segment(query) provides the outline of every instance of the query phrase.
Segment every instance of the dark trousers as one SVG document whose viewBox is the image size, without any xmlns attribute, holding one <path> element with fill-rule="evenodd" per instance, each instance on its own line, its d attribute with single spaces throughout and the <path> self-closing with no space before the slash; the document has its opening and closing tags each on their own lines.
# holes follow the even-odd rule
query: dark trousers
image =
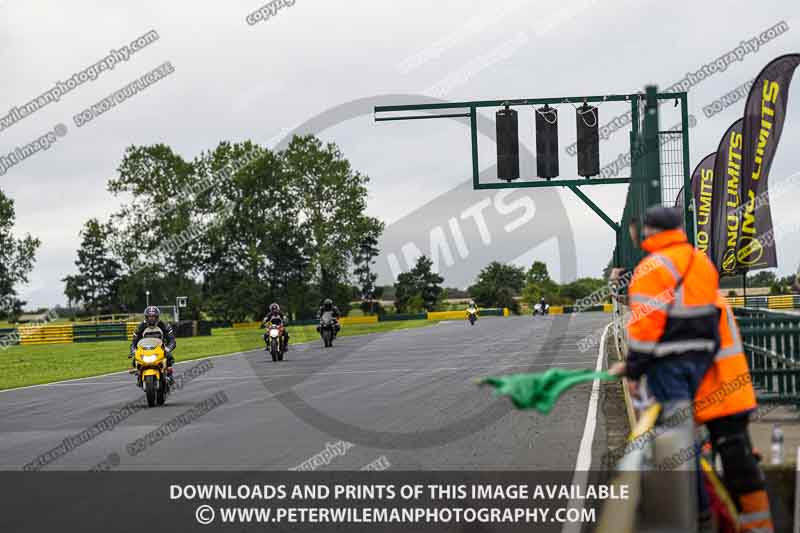
<svg viewBox="0 0 800 533">
<path fill-rule="evenodd" d="M 648 390 L 667 411 L 670 403 L 681 401 L 694 401 L 695 394 L 701 382 L 713 359 L 711 354 L 699 353 L 697 354 L 687 354 L 676 357 L 667 357 L 655 360 L 651 363 L 646 372 Z"/>
<path fill-rule="evenodd" d="M 749 412 L 729 416 L 709 421 L 706 425 L 709 431 L 714 452 L 720 456 L 724 471 L 723 481 L 728 491 L 736 501 L 740 495 L 765 488 L 764 476 L 752 451 L 752 445 L 748 430 Z"/>
<path fill-rule="evenodd" d="M 698 388 L 713 359 L 713 355 L 705 353 L 687 354 L 676 357 L 668 357 L 656 360 L 649 366 L 646 372 L 648 390 L 662 406 L 662 414 L 669 417 L 676 403 L 693 403 Z M 710 503 L 702 483 L 702 476 L 699 461 L 699 443 L 695 450 L 695 462 L 697 493 L 700 511 L 704 511 L 709 508 Z M 694 413 L 690 411 L 687 416 L 692 417 Z"/>
</svg>

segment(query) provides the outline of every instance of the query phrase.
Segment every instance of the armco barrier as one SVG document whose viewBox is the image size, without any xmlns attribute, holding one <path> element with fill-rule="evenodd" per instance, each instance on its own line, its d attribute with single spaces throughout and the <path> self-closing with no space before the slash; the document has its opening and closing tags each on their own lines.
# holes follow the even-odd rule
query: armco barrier
<svg viewBox="0 0 800 533">
<path fill-rule="evenodd" d="M 124 324 L 126 325 L 126 330 L 127 340 L 131 340 L 135 331 L 139 324 L 139 322 L 128 322 Z"/>
<path fill-rule="evenodd" d="M 83 342 L 116 341 L 128 339 L 127 329 L 126 324 L 122 323 L 98 324 L 85 325 L 77 324 L 73 326 L 73 334 L 74 342 L 78 343 Z"/>
<path fill-rule="evenodd" d="M 403 314 L 390 314 L 384 315 L 380 317 L 380 321 L 395 321 L 418 320 L 423 320 L 427 319 L 427 313 L 419 313 L 415 314 L 409 313 L 405 313 Z"/>
<path fill-rule="evenodd" d="M 371 315 L 369 316 L 362 316 L 346 317 L 342 317 L 339 321 L 341 325 L 373 324 L 378 322 L 378 315 Z"/>
<path fill-rule="evenodd" d="M 20 326 L 18 330 L 20 338 L 20 344 L 25 345 L 64 344 L 73 342 L 73 335 L 72 324 L 66 325 L 42 325 Z"/>
<path fill-rule="evenodd" d="M 768 297 L 768 308 L 773 309 L 792 309 L 794 306 L 793 299 L 793 295 L 777 295 Z"/>
<path fill-rule="evenodd" d="M 428 312 L 426 316 L 427 320 L 444 320 L 465 319 L 466 315 L 465 311 L 461 310 L 462 311 L 448 311 Z"/>
<path fill-rule="evenodd" d="M 727 302 L 733 307 L 765 308 L 774 309 L 791 309 L 800 308 L 800 294 L 791 294 L 789 295 L 753 296 L 745 296 L 726 297 Z"/>
<path fill-rule="evenodd" d="M 727 302 L 729 306 L 734 307 L 744 307 L 745 303 L 745 298 L 742 296 L 737 296 L 735 297 L 726 297 Z"/>
<path fill-rule="evenodd" d="M 426 316 L 427 320 L 441 320 L 466 319 L 466 309 L 450 311 L 440 311 L 428 312 Z M 508 316 L 504 314 L 504 309 L 500 308 L 479 308 L 479 316 Z"/>
<path fill-rule="evenodd" d="M 19 334 L 16 328 L 2 328 L 0 331 L 0 346 L 5 347 L 19 344 Z"/>
</svg>

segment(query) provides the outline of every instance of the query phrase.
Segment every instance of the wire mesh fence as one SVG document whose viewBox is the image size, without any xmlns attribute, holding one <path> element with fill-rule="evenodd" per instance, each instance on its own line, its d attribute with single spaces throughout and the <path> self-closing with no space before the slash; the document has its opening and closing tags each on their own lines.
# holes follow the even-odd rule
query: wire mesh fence
<svg viewBox="0 0 800 533">
<path fill-rule="evenodd" d="M 675 205 L 676 199 L 684 183 L 682 132 L 679 130 L 671 131 L 659 131 L 660 168 L 662 193 L 661 200 L 662 205 L 671 207 Z"/>
</svg>

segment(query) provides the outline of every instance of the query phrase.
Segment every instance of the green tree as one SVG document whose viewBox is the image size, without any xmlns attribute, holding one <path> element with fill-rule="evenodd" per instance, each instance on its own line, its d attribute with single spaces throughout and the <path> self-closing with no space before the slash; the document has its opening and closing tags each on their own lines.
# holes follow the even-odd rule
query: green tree
<svg viewBox="0 0 800 533">
<path fill-rule="evenodd" d="M 439 305 L 440 305 L 444 295 L 444 291 L 441 285 L 445 279 L 432 270 L 433 263 L 431 259 L 423 255 L 418 260 L 411 272 L 417 281 L 418 290 L 418 294 L 421 298 L 423 307 L 428 311 L 433 311 Z"/>
<path fill-rule="evenodd" d="M 309 277 L 305 243 L 307 235 L 304 229 L 298 222 L 299 212 L 280 159 L 275 153 L 264 150 L 256 160 L 249 161 L 252 148 L 249 144 L 233 145 L 223 143 L 195 163 L 201 173 L 213 176 L 222 168 L 239 169 L 226 178 L 224 188 L 209 191 L 201 206 L 207 211 L 208 229 L 200 234 L 197 240 L 198 259 L 205 281 L 204 294 L 209 300 L 209 305 L 229 319 L 261 318 L 271 302 L 277 302 L 290 314 L 295 315 L 306 303 L 297 297 L 297 287 L 305 285 Z"/>
<path fill-rule="evenodd" d="M 519 314 L 519 305 L 514 296 L 519 295 L 525 286 L 526 274 L 523 268 L 504 264 L 495 261 L 491 263 L 480 272 L 476 283 L 469 288 L 468 292 L 478 305 L 484 307 L 507 307 L 514 313 Z"/>
<path fill-rule="evenodd" d="M 526 274 L 526 283 L 522 293 L 522 299 L 531 306 L 538 302 L 543 296 L 549 304 L 557 304 L 561 302 L 561 298 L 559 292 L 559 286 L 550 278 L 546 264 L 536 260 Z"/>
<path fill-rule="evenodd" d="M 189 252 L 192 247 L 180 247 L 176 250 L 167 245 L 171 239 L 191 228 L 198 227 L 202 210 L 193 205 L 193 192 L 201 178 L 191 163 L 186 161 L 165 144 L 139 147 L 133 145 L 127 149 L 117 170 L 118 176 L 109 180 L 107 189 L 115 196 L 131 197 L 130 202 L 122 204 L 120 210 L 112 215 L 112 223 L 115 229 L 112 238 L 113 249 L 123 264 L 132 271 L 146 265 L 158 266 L 161 270 L 186 275 L 193 270 L 196 260 Z"/>
<path fill-rule="evenodd" d="M 34 266 L 36 251 L 40 245 L 40 240 L 29 235 L 20 238 L 14 237 L 13 230 L 15 218 L 14 202 L 0 190 L 0 315 L 6 318 L 19 314 L 25 302 L 18 299 L 17 287 L 28 282 L 28 277 Z"/>
<path fill-rule="evenodd" d="M 796 275 L 794 274 L 790 274 L 792 275 L 789 275 L 779 279 L 778 282 L 781 286 L 791 288 L 795 284 L 796 280 Z"/>
<path fill-rule="evenodd" d="M 769 288 L 770 288 L 769 294 L 772 295 L 779 295 L 784 294 L 784 287 L 779 284 L 780 283 L 774 282 L 776 283 L 771 284 Z"/>
<path fill-rule="evenodd" d="M 440 304 L 444 295 L 444 291 L 440 284 L 445 280 L 432 270 L 432 260 L 424 255 L 419 257 L 411 271 L 399 274 L 394 285 L 395 299 L 395 308 L 398 313 L 413 312 L 418 312 L 422 310 L 432 311 Z"/>
<path fill-rule="evenodd" d="M 117 302 L 116 295 L 120 280 L 120 264 L 113 256 L 109 247 L 109 238 L 112 232 L 111 224 L 101 224 L 97 219 L 93 218 L 86 222 L 81 232 L 82 241 L 77 253 L 75 264 L 78 268 L 79 274 L 65 277 L 65 295 L 72 301 L 78 301 L 82 302 L 87 312 L 94 314 L 113 309 Z"/>
<path fill-rule="evenodd" d="M 399 274 L 393 288 L 394 290 L 394 302 L 396 313 L 405 313 L 410 312 L 409 309 L 412 297 L 416 294 L 416 285 L 414 277 L 411 272 L 404 272 Z"/>
<path fill-rule="evenodd" d="M 546 264 L 540 261 L 534 261 L 530 269 L 527 271 L 525 280 L 527 284 L 535 283 L 540 284 L 550 283 L 552 281 L 549 275 L 548 269 Z"/>
<path fill-rule="evenodd" d="M 565 303 L 573 303 L 592 294 L 593 293 L 602 289 L 606 286 L 607 282 L 603 279 L 591 278 L 581 278 L 567 284 L 561 285 L 559 292 L 560 296 Z"/>
<path fill-rule="evenodd" d="M 132 198 L 112 218 L 115 230 L 111 238 L 113 250 L 126 270 L 122 283 L 125 301 L 133 306 L 142 287 L 167 279 L 186 290 L 197 289 L 202 308 L 225 318 L 252 318 L 262 315 L 269 303 L 276 301 L 294 318 L 312 317 L 322 296 L 334 298 L 345 313 L 352 297 L 348 276 L 359 257 L 365 234 L 378 238 L 384 224 L 365 215 L 368 178 L 352 169 L 335 144 L 324 145 L 313 136 L 296 137 L 285 151 L 274 153 L 247 141 L 240 143 L 223 142 L 188 162 L 166 145 L 127 148 L 116 177 L 109 181 L 109 190 L 115 195 Z"/>
<path fill-rule="evenodd" d="M 80 275 L 73 275 L 63 278 L 62 280 L 65 284 L 64 293 L 68 301 L 68 307 L 72 307 L 78 305 L 81 301 L 82 294 L 81 291 L 81 287 L 85 282 Z"/>
<path fill-rule="evenodd" d="M 374 313 L 379 311 L 374 300 L 381 297 L 383 291 L 374 285 L 377 279 L 377 273 L 372 271 L 372 265 L 374 265 L 374 258 L 378 256 L 379 252 L 377 235 L 373 234 L 365 235 L 355 257 L 355 266 L 354 273 L 356 277 L 362 302 L 361 309 L 366 313 Z"/>
<path fill-rule="evenodd" d="M 777 278 L 775 272 L 764 270 L 760 270 L 757 274 L 748 276 L 747 280 L 748 286 L 757 287 L 770 287 L 777 283 Z"/>
<path fill-rule="evenodd" d="M 332 143 L 325 145 L 312 135 L 301 137 L 295 136 L 285 151 L 281 153 L 283 169 L 289 181 L 291 195 L 299 212 L 298 224 L 306 233 L 306 246 L 311 267 L 316 282 L 322 295 L 340 293 L 339 286 L 347 280 L 349 268 L 359 250 L 364 235 L 379 235 L 383 229 L 383 223 L 364 214 L 366 210 L 369 178 L 353 169 L 338 147 Z"/>
</svg>

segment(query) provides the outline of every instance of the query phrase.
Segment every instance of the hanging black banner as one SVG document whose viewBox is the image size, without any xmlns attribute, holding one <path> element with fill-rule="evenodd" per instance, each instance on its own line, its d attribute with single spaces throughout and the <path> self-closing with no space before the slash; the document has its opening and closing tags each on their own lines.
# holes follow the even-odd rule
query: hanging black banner
<svg viewBox="0 0 800 533">
<path fill-rule="evenodd" d="M 740 214 L 741 222 L 735 257 L 738 271 L 777 267 L 777 258 L 768 191 L 768 176 L 781 135 L 786 114 L 790 83 L 794 72 L 800 61 L 800 54 L 788 54 L 771 61 L 757 76 L 746 101 L 743 120 L 742 139 L 741 196 L 742 209 Z"/>
<path fill-rule="evenodd" d="M 737 271 L 736 253 L 740 234 L 741 208 L 742 201 L 741 190 L 742 147 L 742 129 L 743 119 L 739 119 L 730 126 L 723 136 L 715 156 L 712 185 L 711 214 L 711 258 L 721 276 L 734 275 Z"/>
<path fill-rule="evenodd" d="M 695 212 L 696 247 L 706 253 L 709 257 L 713 257 L 711 251 L 712 191 L 716 153 L 711 153 L 701 160 L 693 172 L 691 178 L 691 196 L 693 200 Z M 677 203 L 683 206 L 683 192 L 681 192 Z"/>
</svg>

